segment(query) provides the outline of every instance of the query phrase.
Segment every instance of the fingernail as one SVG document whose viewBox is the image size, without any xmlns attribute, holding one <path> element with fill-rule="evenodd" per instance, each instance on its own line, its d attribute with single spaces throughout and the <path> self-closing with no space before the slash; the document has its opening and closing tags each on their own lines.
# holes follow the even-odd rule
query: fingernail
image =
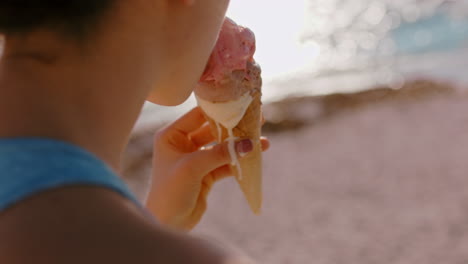
<svg viewBox="0 0 468 264">
<path fill-rule="evenodd" d="M 245 140 L 238 141 L 236 144 L 236 149 L 238 154 L 242 157 L 246 155 L 250 152 L 253 151 L 253 144 L 252 140 L 248 139 L 243 139 Z"/>
</svg>

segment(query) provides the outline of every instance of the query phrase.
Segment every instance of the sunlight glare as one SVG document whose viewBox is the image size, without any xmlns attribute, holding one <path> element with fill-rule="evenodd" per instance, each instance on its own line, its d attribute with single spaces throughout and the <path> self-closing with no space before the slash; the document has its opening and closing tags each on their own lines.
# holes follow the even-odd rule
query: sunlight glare
<svg viewBox="0 0 468 264">
<path fill-rule="evenodd" d="M 302 44 L 299 40 L 302 32 L 305 26 L 305 1 L 301 0 L 288 1 L 268 0 L 236 0 L 231 2 L 227 15 L 241 25 L 251 28 L 255 32 L 257 40 L 257 52 L 255 56 L 256 60 L 261 64 L 264 78 L 267 79 L 294 72 L 310 65 L 320 53 L 320 46 L 312 40 Z"/>
</svg>

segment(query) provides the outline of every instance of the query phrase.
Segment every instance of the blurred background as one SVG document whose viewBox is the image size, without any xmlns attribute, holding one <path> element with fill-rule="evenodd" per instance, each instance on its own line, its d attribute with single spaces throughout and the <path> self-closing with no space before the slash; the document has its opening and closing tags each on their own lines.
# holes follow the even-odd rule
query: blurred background
<svg viewBox="0 0 468 264">
<path fill-rule="evenodd" d="M 264 82 L 264 100 L 268 102 L 280 100 L 284 97 L 324 94 L 336 92 L 347 92 L 368 89 L 376 85 L 390 85 L 396 88 L 401 84 L 403 78 L 416 78 L 429 75 L 443 80 L 456 81 L 465 81 L 468 77 L 463 71 L 468 64 L 465 56 L 459 56 L 468 53 L 468 2 L 461 0 L 293 0 L 289 1 L 269 0 L 232 0 L 227 15 L 239 23 L 252 29 L 256 33 L 258 49 L 255 58 L 262 66 Z M 192 97 L 187 103 L 180 107 L 174 108 L 159 107 L 147 104 L 140 123 L 161 121 L 161 117 L 171 119 L 195 105 L 195 101 Z M 156 115 L 155 111 L 161 111 L 162 115 Z"/>
<path fill-rule="evenodd" d="M 468 263 L 468 96 L 465 88 L 468 81 L 468 0 L 232 0 L 228 15 L 240 24 L 247 26 L 256 33 L 258 49 L 255 57 L 263 69 L 264 114 L 267 120 L 263 131 L 272 141 L 272 149 L 264 155 L 264 207 L 261 216 L 252 215 L 234 180 L 229 179 L 219 183 L 211 193 L 208 213 L 194 232 L 237 247 L 262 263 L 409 263 Z M 192 98 L 183 105 L 173 108 L 146 105 L 138 122 L 124 161 L 126 178 L 143 198 L 149 179 L 152 135 L 157 128 L 196 105 Z"/>
</svg>

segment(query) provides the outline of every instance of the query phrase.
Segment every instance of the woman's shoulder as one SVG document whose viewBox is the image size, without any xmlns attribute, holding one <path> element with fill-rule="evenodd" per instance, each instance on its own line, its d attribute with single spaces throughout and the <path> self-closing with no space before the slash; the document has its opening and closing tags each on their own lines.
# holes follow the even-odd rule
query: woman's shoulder
<svg viewBox="0 0 468 264">
<path fill-rule="evenodd" d="M 136 239 L 132 240 L 132 236 L 138 236 L 143 233 L 142 223 L 146 221 L 140 212 L 140 209 L 131 202 L 116 193 L 104 188 L 87 186 L 72 186 L 59 188 L 43 192 L 27 199 L 2 212 L 0 216 L 0 259 L 10 260 L 7 263 L 54 263 L 54 258 L 60 263 L 94 263 L 88 260 L 100 254 L 109 255 L 119 244 L 123 246 L 137 243 Z M 65 258 L 73 258 L 61 262 Z"/>
<path fill-rule="evenodd" d="M 45 263 L 49 264 L 74 263 L 171 263 L 176 264 L 189 263 L 198 264 L 225 263 L 226 253 L 204 241 L 176 232 L 168 230 L 142 214 L 140 208 L 121 196 L 111 191 L 97 187 L 68 187 L 46 192 L 25 201 L 7 210 L 0 215 L 0 262 L 14 264 Z"/>
</svg>

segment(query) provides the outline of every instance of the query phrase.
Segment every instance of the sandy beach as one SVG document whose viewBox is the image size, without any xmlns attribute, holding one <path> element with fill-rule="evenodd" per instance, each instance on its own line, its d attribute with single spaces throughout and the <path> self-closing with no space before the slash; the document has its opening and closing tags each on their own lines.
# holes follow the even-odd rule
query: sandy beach
<svg viewBox="0 0 468 264">
<path fill-rule="evenodd" d="M 314 263 L 321 264 L 344 263 L 406 263 L 468 263 L 468 164 L 466 160 L 468 153 L 468 97 L 465 93 L 422 82 L 399 91 L 382 90 L 335 97 L 309 98 L 282 104 L 284 119 L 265 127 L 273 147 L 264 155 L 264 206 L 261 216 L 256 216 L 251 213 L 234 180 L 230 178 L 217 184 L 210 196 L 208 212 L 193 233 L 231 245 L 247 253 L 260 263 L 282 264 L 293 263 Z M 150 141 L 142 131 L 132 141 L 127 158 L 127 175 L 142 183 L 149 172 Z M 265 115 L 280 111 L 273 106 L 265 106 Z"/>
</svg>

